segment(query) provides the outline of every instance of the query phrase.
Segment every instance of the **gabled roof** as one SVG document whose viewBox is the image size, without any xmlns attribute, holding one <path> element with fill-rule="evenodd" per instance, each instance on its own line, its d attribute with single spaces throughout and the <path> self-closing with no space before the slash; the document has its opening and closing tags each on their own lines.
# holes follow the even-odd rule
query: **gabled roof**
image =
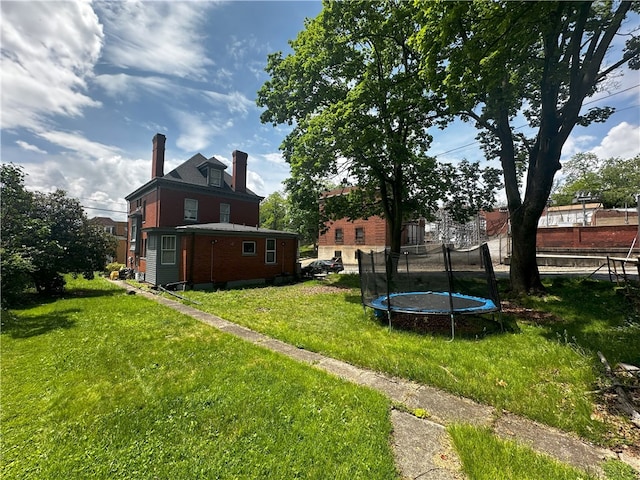
<svg viewBox="0 0 640 480">
<path fill-rule="evenodd" d="M 209 166 L 223 170 L 226 169 L 226 165 L 214 157 L 207 159 L 202 154 L 198 153 L 185 162 L 169 172 L 162 177 L 163 179 L 201 186 L 208 187 L 208 179 L 205 170 L 200 167 L 204 166 Z M 223 190 L 231 190 L 231 175 L 224 172 L 224 181 Z M 255 195 L 255 194 L 247 189 L 247 193 Z"/>
<path fill-rule="evenodd" d="M 157 183 L 174 182 L 180 184 L 205 188 L 225 193 L 237 194 L 231 187 L 232 181 L 232 176 L 224 171 L 227 167 L 224 163 L 214 157 L 208 159 L 198 152 L 188 160 L 183 163 L 163 176 L 154 178 L 124 198 L 129 200 L 150 186 Z M 213 187 L 208 184 L 206 168 L 202 167 L 210 167 L 222 170 L 224 183 L 222 187 Z M 255 197 L 261 199 L 256 193 L 247 188 L 246 191 L 238 195 Z"/>
</svg>

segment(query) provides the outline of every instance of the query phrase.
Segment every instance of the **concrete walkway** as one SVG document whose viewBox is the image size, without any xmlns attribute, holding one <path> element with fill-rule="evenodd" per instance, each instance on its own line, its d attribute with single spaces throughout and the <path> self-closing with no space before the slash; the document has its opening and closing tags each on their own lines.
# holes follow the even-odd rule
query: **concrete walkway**
<svg viewBox="0 0 640 480">
<path fill-rule="evenodd" d="M 394 457 L 399 470 L 405 479 L 434 479 L 445 480 L 464 479 L 459 462 L 446 434 L 445 426 L 451 423 L 464 423 L 490 427 L 498 436 L 518 441 L 561 461 L 584 469 L 593 474 L 602 475 L 600 464 L 606 459 L 617 458 L 628 463 L 640 472 L 640 462 L 635 458 L 625 458 L 605 449 L 587 443 L 569 434 L 515 415 L 447 393 L 432 387 L 389 376 L 295 347 L 176 301 L 136 289 L 123 282 L 115 281 L 120 285 L 211 326 L 245 340 L 333 374 L 346 380 L 375 389 L 385 394 L 395 403 L 405 407 L 392 411 Z M 427 418 L 419 418 L 407 412 L 415 412 L 418 408 L 427 412 Z"/>
</svg>

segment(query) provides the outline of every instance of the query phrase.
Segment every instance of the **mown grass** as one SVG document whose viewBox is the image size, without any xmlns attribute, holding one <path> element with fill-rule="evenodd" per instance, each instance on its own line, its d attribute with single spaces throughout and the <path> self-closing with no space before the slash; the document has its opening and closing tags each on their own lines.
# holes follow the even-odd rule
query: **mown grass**
<svg viewBox="0 0 640 480">
<path fill-rule="evenodd" d="M 106 281 L 69 280 L 67 297 L 2 313 L 1 390 L 2 455 L 0 476 L 4 479 L 145 478 L 189 479 L 198 478 L 290 478 L 397 479 L 390 443 L 389 402 L 379 393 L 359 387 L 232 337 L 139 296 L 129 296 Z"/>
<path fill-rule="evenodd" d="M 609 355 L 612 362 L 623 361 L 637 364 L 640 329 L 628 323 L 629 311 L 623 299 L 617 297 L 612 285 L 571 279 L 551 287 L 552 296 L 544 300 L 528 299 L 535 307 L 554 311 L 561 319 L 542 325 L 519 322 L 519 332 L 489 335 L 484 337 L 459 338 L 449 343 L 449 337 L 388 328 L 386 324 L 363 312 L 355 275 L 334 275 L 324 282 L 313 281 L 289 286 L 213 292 L 185 292 L 186 296 L 201 303 L 199 308 L 297 346 L 368 368 L 431 385 L 516 413 L 600 443 L 625 441 L 613 433 L 614 427 L 595 413 L 596 392 L 600 376 L 600 365 L 595 353 L 598 349 Z"/>
<path fill-rule="evenodd" d="M 588 473 L 557 461 L 545 455 L 534 452 L 528 447 L 513 441 L 505 440 L 498 438 L 487 428 L 464 425 L 450 425 L 447 430 L 459 455 L 463 471 L 470 480 L 577 480 L 595 480 L 599 478 L 595 472 Z M 613 462 L 609 461 L 602 466 L 607 479 L 626 480 L 635 480 L 636 476 L 631 467 L 617 461 Z"/>
</svg>

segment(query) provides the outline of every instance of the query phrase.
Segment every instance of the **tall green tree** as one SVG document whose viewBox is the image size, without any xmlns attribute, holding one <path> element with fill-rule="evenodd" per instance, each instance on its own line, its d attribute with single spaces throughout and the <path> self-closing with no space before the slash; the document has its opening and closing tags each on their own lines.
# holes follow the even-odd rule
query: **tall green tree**
<svg viewBox="0 0 640 480">
<path fill-rule="evenodd" d="M 608 208 L 634 206 L 636 202 L 636 197 L 640 192 L 640 155 L 628 159 L 612 158 L 602 160 L 592 153 L 580 153 L 575 155 L 563 165 L 563 171 L 567 174 L 557 192 L 553 193 L 551 197 L 555 204 L 564 205 L 572 203 L 579 192 L 590 192 L 598 195 L 604 206 Z"/>
<path fill-rule="evenodd" d="M 291 167 L 291 180 L 288 184 L 292 196 L 303 201 L 305 193 L 317 192 L 327 183 L 337 183 L 346 178 L 348 184 L 358 186 L 348 194 L 324 199 L 322 212 L 335 218 L 345 216 L 353 218 L 381 215 L 387 221 L 392 251 L 399 252 L 404 221 L 415 216 L 431 217 L 450 183 L 444 176 L 447 171 L 426 154 L 432 139 L 426 130 L 434 123 L 437 101 L 419 77 L 420 55 L 408 42 L 418 29 L 411 4 L 398 0 L 377 1 L 323 2 L 323 10 L 315 19 L 307 21 L 305 29 L 290 44 L 294 52 L 285 57 L 279 52 L 269 55 L 266 70 L 271 77 L 258 92 L 258 105 L 266 108 L 261 117 L 263 123 L 288 124 L 293 127 L 282 146 L 284 157 Z M 482 207 L 491 202 L 491 194 L 478 197 L 466 196 L 465 200 L 482 198 Z"/>
<path fill-rule="evenodd" d="M 107 255 L 115 255 L 115 238 L 95 226 L 90 225 L 79 202 L 69 197 L 61 190 L 48 194 L 27 191 L 24 186 L 24 173 L 21 167 L 3 163 L 0 167 L 0 184 L 2 189 L 0 255 L 2 299 L 4 305 L 17 299 L 25 288 L 33 285 L 41 294 L 59 294 L 65 286 L 62 274 L 69 273 L 83 274 L 86 278 L 92 278 L 95 271 L 104 269 Z"/>
<path fill-rule="evenodd" d="M 478 129 L 488 159 L 498 158 L 501 162 L 513 237 L 513 244 L 510 274 L 512 289 L 521 292 L 543 290 L 536 260 L 536 237 L 538 220 L 548 200 L 556 172 L 561 168 L 560 159 L 562 148 L 574 127 L 604 120 L 612 113 L 612 109 L 593 108 L 586 113 L 581 112 L 584 99 L 594 94 L 611 73 L 626 63 L 635 69 L 640 66 L 638 36 L 630 36 L 624 53 L 609 52 L 611 45 L 629 11 L 639 7 L 636 2 L 540 2 L 482 1 L 457 2 L 416 0 L 419 13 L 416 19 L 422 26 L 414 44 L 423 54 L 422 74 L 425 81 L 446 103 L 446 115 L 473 122 Z M 522 122 L 522 115 L 536 134 L 527 138 L 515 128 Z M 526 169 L 526 179 L 522 195 L 520 179 Z"/>
<path fill-rule="evenodd" d="M 260 207 L 260 227 L 276 230 L 287 230 L 290 228 L 289 207 L 287 199 L 283 196 L 281 192 L 276 191 L 262 200 Z"/>
</svg>

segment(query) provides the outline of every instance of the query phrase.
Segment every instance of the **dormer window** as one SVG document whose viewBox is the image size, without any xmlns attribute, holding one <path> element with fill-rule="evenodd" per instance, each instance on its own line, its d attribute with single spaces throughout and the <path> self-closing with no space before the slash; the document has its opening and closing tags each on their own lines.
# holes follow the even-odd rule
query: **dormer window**
<svg viewBox="0 0 640 480">
<path fill-rule="evenodd" d="M 220 188 L 224 186 L 224 170 L 227 166 L 213 157 L 201 163 L 197 167 L 200 172 L 207 180 L 207 185 Z"/>
<path fill-rule="evenodd" d="M 208 182 L 210 186 L 221 187 L 222 185 L 222 174 L 223 174 L 222 170 L 215 168 L 209 168 L 208 177 Z"/>
</svg>

